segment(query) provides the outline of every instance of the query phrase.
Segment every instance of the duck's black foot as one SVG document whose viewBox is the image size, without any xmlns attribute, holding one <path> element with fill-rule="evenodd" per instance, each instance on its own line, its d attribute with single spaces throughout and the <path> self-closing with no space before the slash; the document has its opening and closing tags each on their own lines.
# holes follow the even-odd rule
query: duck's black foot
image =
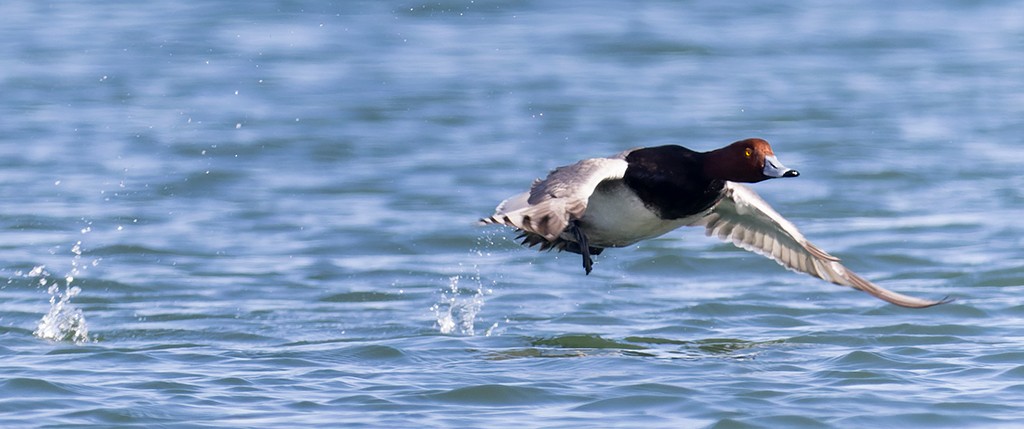
<svg viewBox="0 0 1024 429">
<path fill-rule="evenodd" d="M 569 224 L 570 230 L 577 242 L 579 247 L 580 253 L 582 256 L 582 263 L 587 276 L 592 271 L 593 263 L 591 256 L 591 252 L 586 235 L 579 226 L 578 221 L 574 220 Z"/>
</svg>

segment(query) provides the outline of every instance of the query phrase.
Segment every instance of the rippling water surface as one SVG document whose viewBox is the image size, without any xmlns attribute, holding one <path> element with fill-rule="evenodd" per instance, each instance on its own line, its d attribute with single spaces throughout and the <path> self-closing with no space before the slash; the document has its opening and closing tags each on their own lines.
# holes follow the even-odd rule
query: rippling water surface
<svg viewBox="0 0 1024 429">
<path fill-rule="evenodd" d="M 233 2 L 7 2 L 0 6 L 0 175 L 0 425 L 7 427 L 570 427 L 1013 427 L 1024 423 L 1024 174 L 1024 12 L 1015 2 L 762 2 L 754 6 L 707 1 L 559 2 L 464 0 L 435 2 L 372 1 L 241 3 Z M 529 252 L 514 244 L 512 231 L 472 226 L 476 219 L 553 167 L 642 145 L 678 143 L 704 151 L 750 136 L 765 137 L 801 178 L 758 184 L 755 188 L 809 237 L 867 277 L 902 293 L 957 301 L 927 310 L 904 310 L 858 292 L 785 271 L 772 262 L 687 230 L 598 256 L 593 275 L 583 276 L 577 255 Z"/>
</svg>

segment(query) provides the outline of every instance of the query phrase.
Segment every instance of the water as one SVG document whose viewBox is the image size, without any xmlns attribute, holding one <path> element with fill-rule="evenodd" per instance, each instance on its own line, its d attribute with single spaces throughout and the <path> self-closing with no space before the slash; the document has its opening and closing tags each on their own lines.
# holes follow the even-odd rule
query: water
<svg viewBox="0 0 1024 429">
<path fill-rule="evenodd" d="M 755 6 L 714 2 L 529 2 L 462 0 L 425 3 L 386 1 L 240 3 L 7 2 L 0 6 L 0 183 L 4 197 L 0 224 L 0 426 L 13 427 L 565 427 L 1013 427 L 1024 423 L 1024 230 L 1018 220 L 1023 207 L 1024 13 L 1014 2 L 761 2 Z M 765 137 L 800 178 L 757 184 L 757 190 L 819 245 L 882 286 L 922 297 L 954 296 L 957 302 L 925 310 L 903 310 L 860 293 L 785 271 L 772 262 L 687 230 L 598 256 L 593 275 L 583 276 L 578 257 L 519 249 L 510 231 L 472 226 L 474 221 L 552 167 L 641 145 L 680 143 L 703 151 L 749 136 Z"/>
</svg>

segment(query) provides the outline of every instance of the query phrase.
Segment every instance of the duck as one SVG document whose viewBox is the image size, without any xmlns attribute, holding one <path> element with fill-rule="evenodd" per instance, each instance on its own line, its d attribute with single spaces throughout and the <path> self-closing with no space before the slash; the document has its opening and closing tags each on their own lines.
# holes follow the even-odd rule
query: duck
<svg viewBox="0 0 1024 429">
<path fill-rule="evenodd" d="M 684 226 L 704 228 L 705 234 L 769 258 L 790 270 L 863 291 L 889 303 L 908 308 L 926 308 L 953 301 L 948 297 L 932 300 L 909 296 L 883 288 L 861 277 L 841 264 L 840 260 L 812 243 L 789 221 L 782 216 L 745 183 L 756 183 L 771 179 L 799 177 L 801 173 L 782 164 L 767 141 L 760 138 L 747 138 L 714 150 L 700 152 L 677 145 L 633 148 L 609 157 L 583 159 L 573 164 L 555 168 L 543 179 L 536 179 L 529 190 L 506 199 L 497 206 L 494 214 L 479 220 L 480 225 L 502 225 L 516 229 L 522 245 L 543 251 L 552 249 L 580 254 L 585 274 L 589 275 L 593 269 L 593 257 L 608 248 L 620 248 L 660 236 Z"/>
</svg>

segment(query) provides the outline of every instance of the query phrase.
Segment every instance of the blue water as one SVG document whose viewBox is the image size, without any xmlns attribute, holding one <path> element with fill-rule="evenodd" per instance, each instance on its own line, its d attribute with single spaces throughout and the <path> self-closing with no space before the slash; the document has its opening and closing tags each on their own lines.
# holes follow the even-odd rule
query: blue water
<svg viewBox="0 0 1024 429">
<path fill-rule="evenodd" d="M 495 1 L 157 2 L 4 2 L 0 11 L 0 343 L 0 426 L 7 427 L 905 427 L 1013 427 L 1024 424 L 1024 121 L 1024 10 L 1015 2 L 910 1 L 725 3 L 712 1 L 584 2 Z M 901 309 L 859 292 L 786 271 L 772 262 L 687 229 L 598 256 L 593 275 L 583 276 L 578 257 L 520 249 L 511 231 L 472 224 L 553 167 L 638 146 L 676 143 L 704 151 L 753 135 L 770 140 L 782 162 L 801 171 L 801 177 L 758 184 L 754 188 L 817 244 L 843 259 L 848 267 L 892 290 L 927 298 L 956 297 L 956 302 L 925 310 Z"/>
</svg>

